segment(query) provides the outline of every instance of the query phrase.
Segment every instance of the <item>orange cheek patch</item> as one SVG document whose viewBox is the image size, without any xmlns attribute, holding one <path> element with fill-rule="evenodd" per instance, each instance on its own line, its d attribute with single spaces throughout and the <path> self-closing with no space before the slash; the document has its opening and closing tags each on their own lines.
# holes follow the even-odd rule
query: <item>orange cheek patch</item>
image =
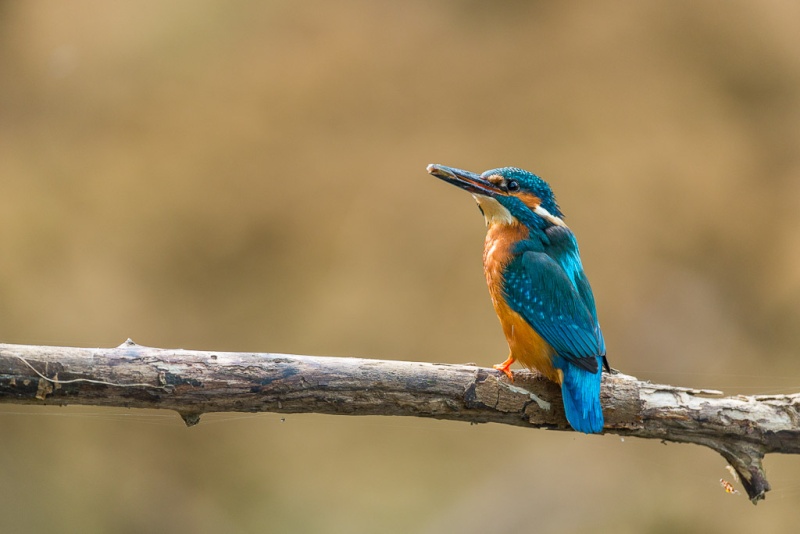
<svg viewBox="0 0 800 534">
<path fill-rule="evenodd" d="M 515 196 L 528 206 L 531 210 L 535 210 L 541 203 L 541 199 L 533 194 L 525 192 L 521 192 L 519 193 L 515 193 Z"/>
</svg>

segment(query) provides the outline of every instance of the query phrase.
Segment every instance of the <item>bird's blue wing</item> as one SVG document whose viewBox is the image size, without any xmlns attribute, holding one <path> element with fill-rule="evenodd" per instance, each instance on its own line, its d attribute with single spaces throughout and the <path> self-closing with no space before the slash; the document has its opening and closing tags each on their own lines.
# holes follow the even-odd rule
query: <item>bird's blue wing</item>
<svg viewBox="0 0 800 534">
<path fill-rule="evenodd" d="M 556 353 L 553 359 L 553 366 L 562 371 L 561 386 L 566 418 L 574 429 L 588 433 L 602 433 L 604 421 L 600 399 L 601 375 L 600 362 L 605 360 L 605 345 L 598 321 L 592 292 L 582 268 L 576 240 L 567 227 L 555 226 L 545 230 L 546 239 L 519 246 L 517 255 L 505 268 L 505 298 L 511 308 L 522 316 L 544 340 L 552 346 Z"/>
<path fill-rule="evenodd" d="M 605 352 L 604 342 L 596 317 L 591 291 L 579 266 L 576 273 L 571 273 L 545 252 L 528 251 L 518 256 L 508 264 L 504 273 L 505 280 L 504 289 L 506 300 L 510 307 L 524 318 L 544 340 L 554 348 L 558 355 L 573 364 L 592 373 L 596 373 L 598 369 L 598 356 L 603 356 Z"/>
<path fill-rule="evenodd" d="M 578 292 L 591 315 L 596 326 L 598 337 L 599 335 L 599 355 L 606 356 L 606 349 L 602 331 L 599 325 L 593 293 L 588 280 L 582 270 L 581 270 L 575 282 L 576 287 Z"/>
<path fill-rule="evenodd" d="M 599 338 L 600 354 L 605 358 L 606 351 L 603 336 L 598 321 L 594 296 L 591 287 L 582 267 L 577 241 L 570 229 L 565 226 L 552 226 L 545 230 L 548 240 L 547 253 L 564 269 L 591 315 L 596 327 Z"/>
</svg>

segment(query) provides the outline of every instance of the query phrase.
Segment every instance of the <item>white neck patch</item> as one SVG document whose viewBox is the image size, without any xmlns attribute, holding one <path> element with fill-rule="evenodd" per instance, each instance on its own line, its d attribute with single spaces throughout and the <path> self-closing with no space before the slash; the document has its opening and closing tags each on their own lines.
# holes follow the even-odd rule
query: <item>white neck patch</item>
<svg viewBox="0 0 800 534">
<path fill-rule="evenodd" d="M 490 226 L 494 224 L 501 224 L 510 225 L 516 222 L 515 218 L 508 209 L 503 206 L 496 200 L 485 195 L 473 194 L 484 215 L 486 221 L 486 225 Z"/>
<path fill-rule="evenodd" d="M 540 205 L 541 206 L 537 206 L 533 213 L 535 213 L 545 220 L 556 226 L 566 226 L 562 219 L 552 214 Z"/>
</svg>

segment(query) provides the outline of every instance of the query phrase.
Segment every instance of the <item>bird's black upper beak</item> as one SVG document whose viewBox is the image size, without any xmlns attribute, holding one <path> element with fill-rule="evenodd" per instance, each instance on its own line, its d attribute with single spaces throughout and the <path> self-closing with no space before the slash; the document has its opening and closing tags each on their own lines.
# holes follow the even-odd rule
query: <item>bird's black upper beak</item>
<svg viewBox="0 0 800 534">
<path fill-rule="evenodd" d="M 495 185 L 484 179 L 479 175 L 468 171 L 436 164 L 430 164 L 427 168 L 428 173 L 451 184 L 455 185 L 471 193 L 493 197 L 503 192 Z"/>
</svg>

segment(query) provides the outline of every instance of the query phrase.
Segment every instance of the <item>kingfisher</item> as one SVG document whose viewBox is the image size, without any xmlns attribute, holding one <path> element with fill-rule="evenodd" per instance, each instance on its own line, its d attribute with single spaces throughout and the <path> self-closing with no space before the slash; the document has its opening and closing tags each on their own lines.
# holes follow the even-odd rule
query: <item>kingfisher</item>
<svg viewBox="0 0 800 534">
<path fill-rule="evenodd" d="M 493 366 L 513 380 L 511 365 L 516 362 L 536 371 L 560 385 L 567 420 L 573 429 L 586 433 L 600 433 L 605 425 L 600 400 L 601 373 L 604 367 L 609 370 L 604 339 L 598 320 L 593 292 L 583 269 L 575 234 L 567 227 L 550 185 L 537 175 L 517 167 L 506 167 L 489 170 L 479 175 L 468 171 L 431 163 L 427 168 L 429 174 L 472 193 L 484 217 L 487 227 L 483 257 L 484 272 L 492 302 L 510 349 L 510 355 L 503 363 Z"/>
</svg>

